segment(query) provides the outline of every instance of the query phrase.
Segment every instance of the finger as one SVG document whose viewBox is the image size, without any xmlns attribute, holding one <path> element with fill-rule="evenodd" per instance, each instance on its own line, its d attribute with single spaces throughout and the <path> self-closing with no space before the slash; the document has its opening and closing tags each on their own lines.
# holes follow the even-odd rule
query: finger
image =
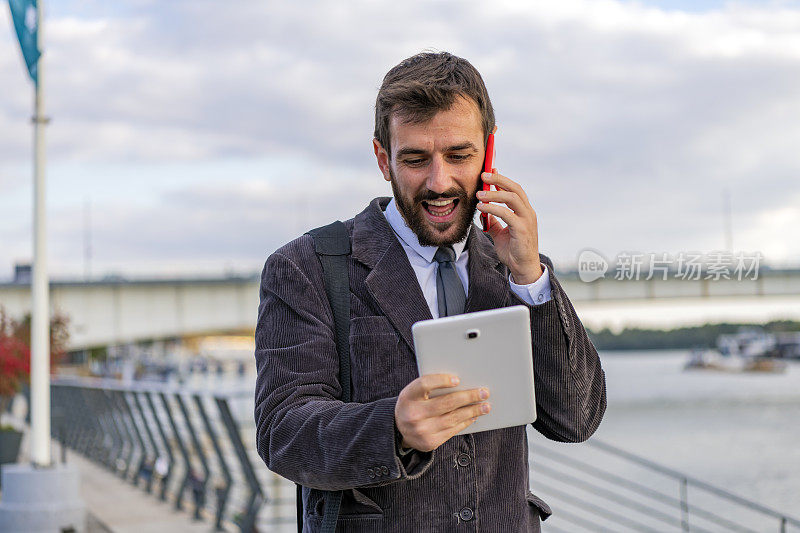
<svg viewBox="0 0 800 533">
<path fill-rule="evenodd" d="M 519 216 L 513 211 L 507 207 L 501 205 L 479 202 L 476 207 L 479 211 L 493 215 L 501 219 L 509 226 L 513 226 L 517 224 L 521 217 Z"/>
<path fill-rule="evenodd" d="M 489 398 L 489 391 L 485 388 L 478 388 L 468 390 L 449 393 L 430 399 L 426 408 L 430 416 L 437 416 L 454 411 L 462 407 L 480 402 Z"/>
<path fill-rule="evenodd" d="M 491 202 L 500 203 L 504 203 L 516 213 L 523 216 L 528 211 L 532 210 L 529 204 L 525 203 L 519 195 L 513 192 L 502 190 L 498 191 L 478 191 L 477 196 L 482 202 L 487 203 Z"/>
<path fill-rule="evenodd" d="M 491 412 L 491 405 L 487 402 L 481 402 L 481 403 L 465 406 L 440 416 L 435 419 L 435 426 L 438 432 L 447 432 L 460 425 L 465 421 L 483 416 Z"/>
<path fill-rule="evenodd" d="M 406 387 L 406 393 L 413 399 L 427 399 L 432 391 L 436 389 L 453 387 L 458 385 L 459 381 L 458 377 L 452 374 L 429 374 L 421 376 L 410 383 Z"/>
<path fill-rule="evenodd" d="M 439 446 L 460 432 L 472 425 L 478 418 L 470 418 L 463 421 L 457 425 L 444 431 L 437 433 L 432 436 L 432 440 L 438 443 L 437 447 Z"/>
<path fill-rule="evenodd" d="M 527 202 L 529 202 L 528 198 L 522 186 L 515 182 L 509 178 L 498 173 L 491 173 L 483 172 L 481 175 L 481 179 L 488 184 L 495 185 L 496 188 L 516 193 Z"/>
</svg>

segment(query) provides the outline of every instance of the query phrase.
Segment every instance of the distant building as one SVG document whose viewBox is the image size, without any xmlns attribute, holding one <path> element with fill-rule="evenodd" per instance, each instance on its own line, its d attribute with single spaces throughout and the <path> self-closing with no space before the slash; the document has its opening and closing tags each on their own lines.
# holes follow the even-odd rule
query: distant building
<svg viewBox="0 0 800 533">
<path fill-rule="evenodd" d="M 13 283 L 22 284 L 30 284 L 32 279 L 32 267 L 30 263 L 17 263 L 14 267 L 14 274 Z"/>
</svg>

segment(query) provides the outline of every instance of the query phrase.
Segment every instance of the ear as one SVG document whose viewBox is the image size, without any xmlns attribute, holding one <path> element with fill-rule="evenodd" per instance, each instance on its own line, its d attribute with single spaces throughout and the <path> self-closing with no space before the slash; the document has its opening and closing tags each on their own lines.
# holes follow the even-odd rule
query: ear
<svg viewBox="0 0 800 533">
<path fill-rule="evenodd" d="M 387 181 L 391 181 L 391 174 L 389 168 L 389 155 L 376 138 L 373 138 L 373 143 L 374 151 L 377 161 L 379 168 L 381 171 L 385 180 Z"/>
</svg>

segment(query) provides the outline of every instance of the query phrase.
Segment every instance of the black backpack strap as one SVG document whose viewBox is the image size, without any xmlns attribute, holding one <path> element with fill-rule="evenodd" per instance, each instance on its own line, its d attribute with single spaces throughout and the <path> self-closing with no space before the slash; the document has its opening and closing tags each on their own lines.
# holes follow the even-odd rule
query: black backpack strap
<svg viewBox="0 0 800 533">
<path fill-rule="evenodd" d="M 315 250 L 322 264 L 325 287 L 334 318 L 335 337 L 340 367 L 339 377 L 342 389 L 342 401 L 347 402 L 351 401 L 350 359 L 349 355 L 350 303 L 349 277 L 347 263 L 347 257 L 351 251 L 351 246 L 349 234 L 344 224 L 340 221 L 307 232 L 314 238 Z"/>
<path fill-rule="evenodd" d="M 302 497 L 302 487 L 300 484 L 296 484 L 296 513 L 297 529 L 298 533 L 302 533 L 303 527 L 303 513 L 304 511 Z"/>
<path fill-rule="evenodd" d="M 340 220 L 308 232 L 314 240 L 315 250 L 322 264 L 325 289 L 333 314 L 335 338 L 339 362 L 339 378 L 342 390 L 341 400 L 348 403 L 351 399 L 351 382 L 349 336 L 350 320 L 350 296 L 347 257 L 351 251 L 350 237 L 346 227 Z M 342 491 L 324 491 L 324 513 L 321 529 L 322 533 L 335 533 L 342 497 Z M 298 531 L 302 533 L 303 519 L 302 487 L 298 485 L 297 495 Z"/>
</svg>

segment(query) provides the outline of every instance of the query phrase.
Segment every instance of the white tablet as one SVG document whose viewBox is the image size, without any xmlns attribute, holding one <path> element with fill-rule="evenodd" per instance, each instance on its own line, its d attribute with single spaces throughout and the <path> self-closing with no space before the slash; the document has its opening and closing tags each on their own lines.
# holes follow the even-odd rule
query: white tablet
<svg viewBox="0 0 800 533">
<path fill-rule="evenodd" d="M 536 420 L 536 411 L 529 309 L 522 305 L 416 322 L 412 329 L 419 374 L 451 373 L 459 376 L 460 382 L 457 387 L 435 390 L 432 396 L 484 386 L 490 390 L 491 413 L 482 416 L 459 434 L 465 434 L 531 423 Z"/>
</svg>

